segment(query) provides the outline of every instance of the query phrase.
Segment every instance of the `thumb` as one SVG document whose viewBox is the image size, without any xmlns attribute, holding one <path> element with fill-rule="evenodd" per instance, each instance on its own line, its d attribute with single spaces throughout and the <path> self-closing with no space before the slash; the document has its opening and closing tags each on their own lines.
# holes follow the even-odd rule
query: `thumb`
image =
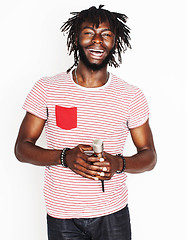
<svg viewBox="0 0 186 240">
<path fill-rule="evenodd" d="M 92 151 L 93 150 L 92 146 L 83 144 L 79 144 L 78 146 L 81 152 L 88 151 Z"/>
</svg>

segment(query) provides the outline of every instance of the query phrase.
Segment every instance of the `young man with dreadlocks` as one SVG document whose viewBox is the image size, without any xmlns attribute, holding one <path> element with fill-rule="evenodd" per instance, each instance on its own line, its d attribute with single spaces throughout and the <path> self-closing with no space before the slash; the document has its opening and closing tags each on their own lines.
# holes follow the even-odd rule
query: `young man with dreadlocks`
<svg viewBox="0 0 186 240">
<path fill-rule="evenodd" d="M 15 154 L 20 161 L 42 166 L 46 166 L 44 192 L 47 209 L 48 233 L 49 240 L 75 239 L 116 240 L 131 240 L 131 233 L 127 199 L 126 173 L 141 173 L 153 169 L 156 163 L 156 156 L 153 139 L 148 120 L 149 114 L 147 102 L 140 89 L 127 83 L 107 71 L 107 65 L 119 66 L 115 57 L 118 56 L 119 63 L 121 63 L 121 53 L 130 47 L 129 38 L 130 29 L 125 25 L 127 17 L 123 14 L 107 11 L 101 6 L 97 8 L 93 7 L 75 14 L 61 27 L 62 31 L 68 33 L 67 43 L 70 54 L 74 53 L 74 64 L 67 72 L 50 77 L 41 78 L 34 86 L 27 98 L 23 107 L 27 112 L 20 129 L 15 147 Z M 127 158 L 122 155 L 127 136 L 130 132 L 138 153 Z M 104 147 L 101 158 L 93 154 L 88 156 L 87 151 L 93 151 L 92 144 L 94 139 L 102 139 Z M 42 131 L 45 125 L 48 149 L 43 149 L 35 144 Z"/>
</svg>

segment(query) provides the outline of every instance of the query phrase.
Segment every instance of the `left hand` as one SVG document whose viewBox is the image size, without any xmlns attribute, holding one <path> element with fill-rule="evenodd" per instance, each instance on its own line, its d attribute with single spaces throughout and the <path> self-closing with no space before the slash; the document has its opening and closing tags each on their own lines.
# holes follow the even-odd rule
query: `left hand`
<svg viewBox="0 0 186 240">
<path fill-rule="evenodd" d="M 117 170 L 119 170 L 121 162 L 121 161 L 120 157 L 112 155 L 106 152 L 103 152 L 103 155 L 104 161 L 102 162 L 101 163 L 98 157 L 92 157 L 92 156 L 88 158 L 88 161 L 92 162 L 93 165 L 98 167 L 97 168 L 98 175 L 97 177 L 101 180 L 110 180 Z"/>
</svg>

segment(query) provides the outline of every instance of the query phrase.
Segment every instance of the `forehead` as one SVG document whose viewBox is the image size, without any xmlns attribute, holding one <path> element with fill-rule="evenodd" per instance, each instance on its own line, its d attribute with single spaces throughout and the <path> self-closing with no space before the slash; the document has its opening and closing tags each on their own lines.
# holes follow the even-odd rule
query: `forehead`
<svg viewBox="0 0 186 240">
<path fill-rule="evenodd" d="M 107 20 L 103 22 L 99 22 L 99 24 L 100 25 L 96 26 L 96 23 L 91 22 L 87 20 L 85 21 L 81 24 L 80 30 L 82 30 L 86 28 L 92 28 L 96 30 L 97 29 L 106 29 L 112 31 L 111 27 L 108 20 Z"/>
</svg>

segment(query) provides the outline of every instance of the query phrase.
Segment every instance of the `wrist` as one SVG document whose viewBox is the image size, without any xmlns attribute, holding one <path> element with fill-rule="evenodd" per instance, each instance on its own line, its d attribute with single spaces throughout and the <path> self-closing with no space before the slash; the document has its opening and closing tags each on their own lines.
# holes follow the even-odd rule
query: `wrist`
<svg viewBox="0 0 186 240">
<path fill-rule="evenodd" d="M 119 174 L 120 173 L 124 172 L 126 167 L 126 160 L 123 155 L 119 154 L 115 155 L 118 157 L 118 162 L 119 162 L 118 166 L 118 170 L 115 172 Z"/>
<path fill-rule="evenodd" d="M 70 151 L 70 148 L 64 148 L 61 152 L 60 158 L 61 164 L 63 167 L 67 168 L 68 166 L 66 162 L 66 153 L 69 149 Z"/>
</svg>

